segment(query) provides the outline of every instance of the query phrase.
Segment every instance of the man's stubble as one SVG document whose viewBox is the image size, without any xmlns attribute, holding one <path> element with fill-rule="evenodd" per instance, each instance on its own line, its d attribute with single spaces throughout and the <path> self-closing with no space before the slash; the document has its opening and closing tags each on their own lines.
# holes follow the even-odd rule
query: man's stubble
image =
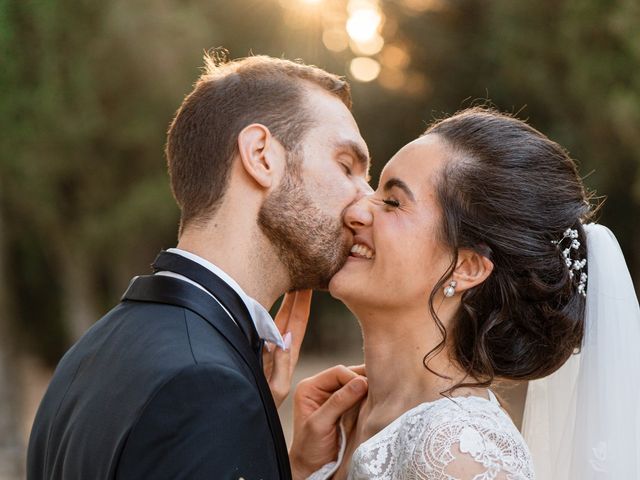
<svg viewBox="0 0 640 480">
<path fill-rule="evenodd" d="M 313 202 L 306 190 L 298 168 L 302 158 L 294 158 L 288 162 L 286 175 L 279 187 L 267 197 L 258 214 L 258 224 L 278 253 L 290 276 L 290 290 L 311 289 L 327 289 L 330 279 L 344 264 L 348 256 L 351 245 L 341 217 L 334 218 L 322 212 Z"/>
</svg>

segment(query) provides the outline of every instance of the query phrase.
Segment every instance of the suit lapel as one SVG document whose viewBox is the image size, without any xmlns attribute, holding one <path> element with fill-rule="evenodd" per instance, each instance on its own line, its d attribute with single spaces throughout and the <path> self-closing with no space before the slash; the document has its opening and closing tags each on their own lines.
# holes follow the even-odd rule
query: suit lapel
<svg viewBox="0 0 640 480">
<path fill-rule="evenodd" d="M 290 479 L 291 475 L 286 444 L 274 401 L 255 352 L 251 347 L 247 338 L 240 329 L 236 326 L 216 300 L 196 287 L 181 280 L 165 276 L 154 275 L 135 277 L 130 284 L 122 299 L 137 301 L 169 304 L 186 308 L 201 316 L 231 344 L 248 366 L 258 387 L 276 449 L 279 471 L 282 479 Z"/>
<path fill-rule="evenodd" d="M 248 340 L 251 348 L 260 356 L 261 342 L 250 314 L 245 304 L 234 289 L 208 269 L 201 265 L 178 254 L 163 251 L 156 258 L 153 264 L 153 268 L 155 272 L 163 270 L 173 272 L 184 276 L 196 282 L 212 294 L 225 308 L 233 317 Z"/>
<path fill-rule="evenodd" d="M 202 317 L 226 339 L 240 355 L 256 376 L 259 371 L 256 365 L 256 357 L 242 332 L 233 322 L 228 315 L 213 298 L 195 287 L 181 280 L 170 277 L 169 276 L 135 276 L 121 300 L 130 300 L 168 304 L 187 308 Z"/>
</svg>

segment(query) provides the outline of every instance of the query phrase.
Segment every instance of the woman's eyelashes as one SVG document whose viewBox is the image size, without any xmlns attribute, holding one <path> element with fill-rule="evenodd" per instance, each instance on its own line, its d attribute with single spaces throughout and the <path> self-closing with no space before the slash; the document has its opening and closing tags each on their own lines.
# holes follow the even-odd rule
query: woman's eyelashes
<svg viewBox="0 0 640 480">
<path fill-rule="evenodd" d="M 385 207 L 389 209 L 393 209 L 400 208 L 401 206 L 400 202 L 393 197 L 381 198 L 376 195 L 372 195 L 370 198 L 371 202 L 382 207 Z"/>
</svg>

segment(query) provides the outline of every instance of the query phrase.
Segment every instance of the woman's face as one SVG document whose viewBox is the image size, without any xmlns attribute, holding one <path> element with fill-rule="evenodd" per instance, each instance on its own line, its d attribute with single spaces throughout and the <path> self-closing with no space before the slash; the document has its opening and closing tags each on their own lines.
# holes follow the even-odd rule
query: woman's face
<svg viewBox="0 0 640 480">
<path fill-rule="evenodd" d="M 378 308 L 419 307 L 428 305 L 429 295 L 436 283 L 452 262 L 449 250 L 438 239 L 438 233 L 441 223 L 441 212 L 436 199 L 436 185 L 441 169 L 449 159 L 449 151 L 437 135 L 426 135 L 406 145 L 390 160 L 383 170 L 377 190 L 351 206 L 345 211 L 345 224 L 354 231 L 354 245 L 346 264 L 332 279 L 329 286 L 330 293 L 350 307 L 364 306 Z"/>
</svg>

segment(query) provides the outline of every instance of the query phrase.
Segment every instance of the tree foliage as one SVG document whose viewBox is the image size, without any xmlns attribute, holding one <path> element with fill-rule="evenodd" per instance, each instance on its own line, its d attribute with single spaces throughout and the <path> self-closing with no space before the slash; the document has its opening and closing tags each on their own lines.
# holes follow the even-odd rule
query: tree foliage
<svg viewBox="0 0 640 480">
<path fill-rule="evenodd" d="M 114 302 L 132 274 L 145 272 L 157 249 L 174 244 L 178 212 L 170 196 L 163 158 L 164 133 L 174 111 L 196 77 L 203 50 L 224 45 L 234 58 L 254 52 L 300 59 L 345 74 L 350 53 L 329 53 L 321 44 L 322 26 L 312 17 L 292 17 L 284 5 L 297 0 L 224 2 L 207 0 L 110 0 L 0 0 L 0 91 L 0 132 L 0 208 L 7 226 L 4 253 L 12 281 L 7 290 L 15 307 L 14 327 L 31 350 L 54 363 L 72 340 Z M 563 145 L 580 161 L 589 186 L 608 198 L 601 219 L 617 232 L 637 279 L 640 271 L 640 226 L 634 220 L 640 210 L 640 137 L 637 133 L 640 122 L 640 5 L 634 0 L 542 0 L 535 2 L 464 0 L 432 2 L 440 8 L 410 13 L 403 0 L 382 2 L 387 18 L 385 40 L 405 46 L 410 58 L 408 72 L 421 81 L 419 90 L 388 90 L 379 83 L 353 84 L 356 117 L 374 156 L 374 178 L 396 149 L 420 134 L 430 120 L 488 98 L 500 109 L 516 112 Z M 337 309 L 324 296 L 315 330 L 326 328 Z M 314 336 L 317 346 L 327 345 L 320 330 Z"/>
</svg>

